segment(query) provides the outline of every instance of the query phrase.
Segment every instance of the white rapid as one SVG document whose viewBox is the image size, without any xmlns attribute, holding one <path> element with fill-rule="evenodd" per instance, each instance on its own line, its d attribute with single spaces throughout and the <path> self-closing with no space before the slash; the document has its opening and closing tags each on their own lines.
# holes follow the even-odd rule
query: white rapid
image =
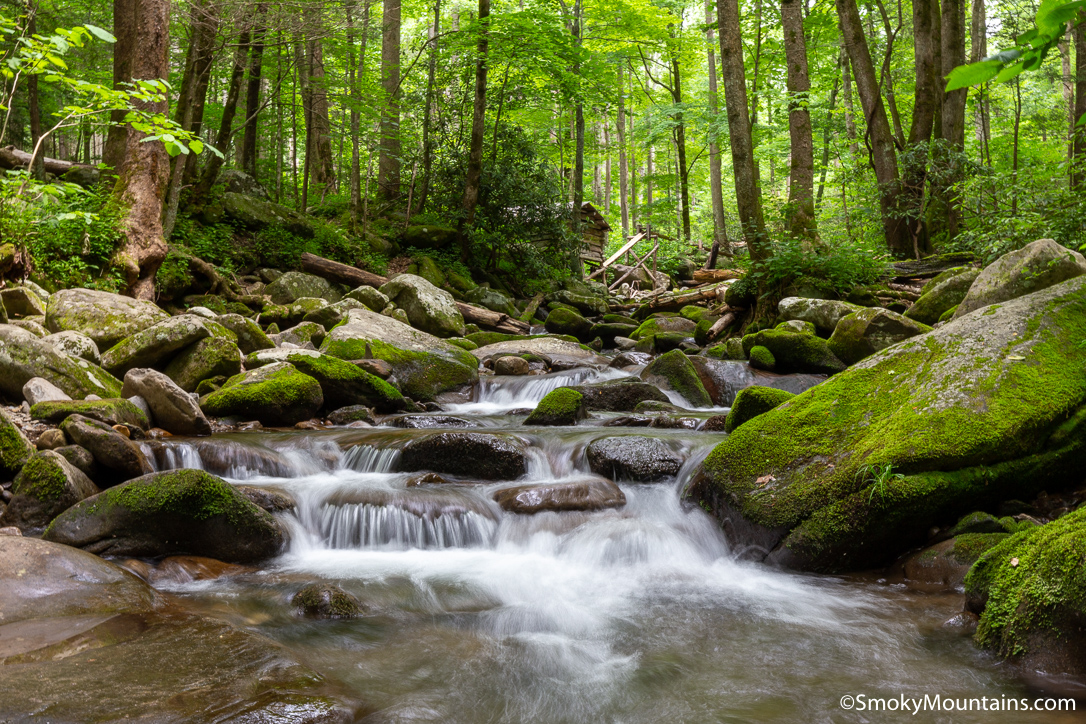
<svg viewBox="0 0 1086 724">
<path fill-rule="evenodd" d="M 176 592 L 281 641 L 320 672 L 372 705 L 365 722 L 502 722 L 576 723 L 872 721 L 841 710 L 837 702 L 845 694 L 876 696 L 1011 696 L 1023 688 L 960 635 L 941 626 L 960 604 L 946 597 L 920 596 L 873 582 L 789 574 L 732 558 L 714 520 L 679 501 L 681 488 L 721 436 L 687 431 L 602 428 L 525 429 L 513 417 L 494 418 L 498 409 L 525 406 L 576 375 L 566 374 L 486 389 L 482 400 L 456 412 L 523 439 L 529 446 L 528 472 L 516 484 L 574 480 L 588 473 L 584 450 L 596 438 L 618 434 L 653 434 L 687 460 L 676 478 L 653 484 L 621 484 L 627 503 L 617 510 L 516 515 L 501 511 L 490 495 L 513 482 L 408 486 L 413 475 L 397 472 L 399 450 L 413 438 L 436 431 L 383 428 L 315 433 L 254 433 L 195 443 L 180 441 L 154 446 L 160 467 L 202 467 L 240 484 L 279 489 L 293 495 L 298 509 L 286 517 L 293 538 L 289 549 L 272 565 L 253 575 L 176 585 Z M 289 598 L 303 583 L 330 581 L 359 597 L 369 613 L 349 622 L 309 622 L 289 616 Z M 981 714 L 955 714 L 953 721 L 989 721 Z"/>
</svg>

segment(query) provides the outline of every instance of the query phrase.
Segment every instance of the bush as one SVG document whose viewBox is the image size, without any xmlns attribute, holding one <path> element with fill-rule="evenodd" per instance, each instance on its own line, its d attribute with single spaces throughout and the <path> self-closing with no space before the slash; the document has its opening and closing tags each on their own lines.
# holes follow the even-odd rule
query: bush
<svg viewBox="0 0 1086 724">
<path fill-rule="evenodd" d="M 805 247 L 803 243 L 790 238 L 771 242 L 771 256 L 757 268 L 747 275 L 751 280 L 760 284 L 769 292 L 782 293 L 789 283 L 801 278 L 816 285 L 824 292 L 843 296 L 855 287 L 876 282 L 885 274 L 890 260 L 884 249 L 858 241 L 842 241 L 815 251 Z"/>
</svg>

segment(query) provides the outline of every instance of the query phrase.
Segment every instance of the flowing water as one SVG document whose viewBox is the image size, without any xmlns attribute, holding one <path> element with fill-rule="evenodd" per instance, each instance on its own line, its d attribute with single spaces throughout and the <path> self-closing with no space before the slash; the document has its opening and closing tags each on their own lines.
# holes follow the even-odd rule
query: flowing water
<svg viewBox="0 0 1086 724">
<path fill-rule="evenodd" d="M 687 460 L 677 477 L 660 483 L 621 485 L 628 503 L 616 510 L 516 515 L 500 511 L 490 494 L 509 483 L 408 487 L 410 475 L 396 472 L 400 447 L 432 431 L 383 427 L 296 433 L 243 433 L 202 440 L 168 442 L 154 451 L 159 468 L 202 467 L 236 483 L 289 492 L 298 506 L 287 518 L 293 541 L 283 556 L 251 573 L 168 586 L 198 608 L 276 639 L 306 663 L 367 704 L 367 722 L 625 722 L 791 722 L 882 721 L 907 715 L 842 711 L 838 703 L 845 694 L 884 697 L 1014 698 L 1035 695 L 1011 669 L 979 650 L 956 628 L 942 625 L 962 608 L 960 595 L 924 595 L 873 577 L 825 577 L 788 573 L 735 559 L 711 518 L 680 503 L 680 489 L 722 435 L 684 430 L 607 428 L 596 419 L 575 428 L 527 428 L 509 411 L 531 407 L 549 390 L 566 383 L 620 375 L 576 370 L 558 375 L 485 381 L 477 400 L 448 412 L 486 429 L 516 435 L 530 446 L 529 472 L 517 484 L 582 479 L 589 473 L 583 449 L 595 438 L 618 434 L 656 435 Z M 362 600 L 368 615 L 348 621 L 308 621 L 290 615 L 290 597 L 303 583 L 333 581 Z M 915 721 L 1072 721 L 1071 714 L 921 713 Z"/>
</svg>

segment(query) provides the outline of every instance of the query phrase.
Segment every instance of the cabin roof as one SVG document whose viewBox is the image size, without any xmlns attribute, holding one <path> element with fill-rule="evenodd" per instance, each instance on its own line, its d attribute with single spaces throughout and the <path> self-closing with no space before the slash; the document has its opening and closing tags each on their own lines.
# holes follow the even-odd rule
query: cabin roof
<svg viewBox="0 0 1086 724">
<path fill-rule="evenodd" d="M 593 206 L 590 202 L 584 201 L 581 206 L 582 214 L 582 220 L 591 220 L 595 227 L 603 231 L 610 231 L 611 228 L 604 217 L 597 208 Z"/>
</svg>

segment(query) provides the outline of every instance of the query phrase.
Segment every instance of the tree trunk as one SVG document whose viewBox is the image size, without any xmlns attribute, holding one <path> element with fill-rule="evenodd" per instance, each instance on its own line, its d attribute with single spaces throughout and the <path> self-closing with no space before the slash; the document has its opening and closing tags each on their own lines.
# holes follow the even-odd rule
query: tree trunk
<svg viewBox="0 0 1086 724">
<path fill-rule="evenodd" d="M 731 256 L 731 249 L 727 236 L 721 177 L 722 169 L 719 140 L 716 131 L 709 133 L 709 147 L 710 189 L 713 218 L 713 245 L 718 251 L 723 250 L 726 256 Z M 712 9 L 712 0 L 706 0 L 705 7 L 708 77 L 708 109 L 710 117 L 715 124 L 719 111 L 718 102 L 718 80 L 714 45 L 715 41 L 713 28 L 715 24 Z"/>
<path fill-rule="evenodd" d="M 399 109 L 401 0 L 383 0 L 382 55 L 381 76 L 385 99 L 381 111 L 380 138 L 380 149 L 378 165 L 378 193 L 387 200 L 395 200 L 401 196 L 400 182 L 401 164 L 400 154 Z"/>
<path fill-rule="evenodd" d="M 42 135 L 38 78 L 38 74 L 32 74 L 27 79 L 28 106 L 31 140 L 31 153 L 35 154 L 33 166 L 29 170 L 30 176 L 39 181 L 45 181 L 44 149 L 38 149 L 38 145 Z M 28 17 L 28 33 L 33 36 L 37 33 L 36 23 L 37 7 L 33 1 L 27 3 Z"/>
<path fill-rule="evenodd" d="M 937 94 L 936 90 L 937 76 L 934 57 L 932 5 L 939 0 L 913 0 L 913 13 L 914 67 L 916 76 L 913 115 L 908 142 L 911 145 L 928 142 L 931 138 L 934 126 Z"/>
<path fill-rule="evenodd" d="M 618 68 L 618 105 L 616 127 L 619 149 L 619 196 L 622 232 L 624 239 L 630 235 L 630 229 L 629 185 L 628 168 L 625 102 L 625 91 L 623 79 L 624 68 L 621 63 Z"/>
<path fill-rule="evenodd" d="M 348 42 L 351 47 L 349 90 L 352 100 L 350 120 L 352 154 L 350 176 L 350 205 L 353 230 L 356 234 L 363 206 L 360 164 L 360 131 L 361 81 L 364 76 L 366 51 L 369 32 L 370 16 L 370 0 L 364 0 L 362 29 L 358 52 L 358 62 L 354 62 L 353 37 L 353 18 L 348 16 Z M 354 5 L 352 0 L 351 11 Z"/>
<path fill-rule="evenodd" d="M 856 127 L 852 91 L 852 75 L 851 64 L 845 47 L 842 41 L 841 50 L 843 56 L 842 75 L 843 98 L 845 109 L 845 120 L 846 134 L 849 144 L 849 151 L 854 162 L 858 154 L 857 131 Z"/>
<path fill-rule="evenodd" d="M 964 0 L 942 0 L 941 63 L 941 74 L 943 78 L 939 86 L 940 92 L 945 86 L 945 79 L 952 70 L 966 62 Z M 947 178 L 957 179 L 962 172 L 958 156 L 964 149 L 965 127 L 965 114 L 967 89 L 959 89 L 941 94 L 943 99 L 941 122 L 941 137 L 949 144 L 951 153 Z M 945 186 L 938 191 L 946 210 L 946 233 L 951 239 L 957 236 L 961 219 L 960 203 L 953 197 L 949 188 Z"/>
<path fill-rule="evenodd" d="M 1075 122 L 1074 103 L 1074 79 L 1071 68 L 1071 54 L 1072 24 L 1068 23 L 1066 31 L 1057 45 L 1061 56 L 1062 84 L 1063 95 L 1066 111 L 1067 133 L 1067 157 L 1070 161 L 1073 157 L 1073 149 L 1072 144 L 1075 131 L 1074 126 Z M 974 16 L 973 38 L 975 43 L 975 35 L 976 31 L 975 24 L 976 20 Z M 971 52 L 971 58 L 975 54 Z M 980 137 L 978 133 L 978 141 Z"/>
<path fill-rule="evenodd" d="M 1074 28 L 1074 41 L 1076 58 L 1075 71 L 1075 116 L 1076 124 L 1081 122 L 1086 113 L 1086 24 L 1080 23 Z M 1078 125 L 1075 130 L 1073 146 L 1073 160 L 1071 182 L 1072 189 L 1082 189 L 1086 184 L 1086 129 Z M 1015 159 L 1017 162 L 1017 139 L 1018 121 L 1016 115 L 1015 132 Z"/>
<path fill-rule="evenodd" d="M 769 254 L 757 169 L 753 153 L 753 142 L 747 98 L 742 40 L 738 0 L 717 0 L 717 11 L 720 41 L 722 78 L 725 90 L 725 103 L 728 122 L 737 203 L 742 230 L 752 259 L 756 262 L 765 259 Z"/>
<path fill-rule="evenodd" d="M 249 39 L 248 23 L 246 22 L 238 41 L 238 45 L 235 51 L 232 71 L 229 84 L 226 101 L 224 102 L 220 125 L 214 145 L 226 156 L 232 132 L 233 122 L 244 77 Z M 199 204 L 207 195 L 217 179 L 226 158 L 211 155 L 193 191 L 193 200 Z"/>
<path fill-rule="evenodd" d="M 432 39 L 428 68 L 422 138 L 423 154 L 423 175 L 418 208 L 420 212 L 424 210 L 428 199 L 432 172 L 433 152 L 433 142 L 431 138 L 431 128 L 436 96 L 435 91 L 435 83 L 438 54 L 438 35 L 440 34 L 441 0 L 434 0 L 434 19 L 431 27 Z"/>
<path fill-rule="evenodd" d="M 462 206 L 463 213 L 458 226 L 458 232 L 461 260 L 467 262 L 470 257 L 470 231 L 474 222 L 480 187 L 485 121 L 488 60 L 489 22 L 490 0 L 479 0 L 478 15 L 480 26 L 477 49 L 473 112 L 469 154 Z"/>
<path fill-rule="evenodd" d="M 820 178 L 815 200 L 816 209 L 821 206 L 829 162 L 830 142 L 830 134 L 833 115 L 836 105 L 840 85 L 841 73 L 835 73 L 834 82 L 829 98 L 827 116 L 823 132 L 823 146 L 820 171 Z M 838 60 L 838 70 L 843 66 L 847 67 L 847 58 L 842 48 Z"/>
<path fill-rule="evenodd" d="M 193 54 L 193 87 L 186 103 L 192 107 L 192 112 L 189 131 L 198 136 L 203 132 L 203 119 L 213 66 L 216 56 L 216 38 L 219 28 L 221 9 L 217 0 L 204 0 L 197 4 L 200 8 L 199 21 L 199 46 Z M 181 181 L 184 186 L 196 183 L 199 168 L 196 159 L 186 155 Z M 184 111 L 179 98 L 178 105 L 178 113 L 183 115 Z"/>
<path fill-rule="evenodd" d="M 856 87 L 867 123 L 865 141 L 868 146 L 869 158 L 879 185 L 880 209 L 886 242 L 893 255 L 902 257 L 913 254 L 910 234 L 899 209 L 900 183 L 894 139 L 879 90 L 879 85 L 855 0 L 835 0 L 841 30 L 856 82 Z"/>
<path fill-rule="evenodd" d="M 681 110 L 675 114 L 675 124 L 674 132 L 677 161 L 677 171 L 681 204 L 682 231 L 683 239 L 688 243 L 691 237 L 691 223 L 689 203 L 689 192 L 685 126 L 683 114 Z M 673 100 L 677 107 L 681 109 L 683 101 L 682 96 L 681 73 L 678 55 L 673 55 L 671 61 Z"/>
<path fill-rule="evenodd" d="M 813 239 L 817 234 L 813 193 L 814 168 L 813 159 L 813 140 L 810 113 L 808 108 L 810 87 L 806 47 L 803 24 L 803 7 L 800 0 L 781 0 L 782 26 L 787 69 L 786 80 L 788 92 L 789 124 L 791 159 L 789 182 L 789 197 L 788 224 L 793 238 Z"/>
<path fill-rule="evenodd" d="M 570 262 L 570 268 L 576 279 L 583 275 L 583 265 L 580 257 L 581 245 L 581 209 L 584 193 L 583 185 L 584 165 L 584 134 L 585 130 L 583 89 L 580 84 L 584 81 L 579 78 L 581 69 L 579 61 L 574 67 L 574 75 L 578 77 L 578 84 L 575 108 L 575 150 L 573 172 L 573 193 L 571 227 L 575 236 L 576 244 Z M 575 46 L 579 53 L 582 43 L 583 4 L 581 0 L 577 0 L 574 7 L 574 21 L 573 32 Z"/>
<path fill-rule="evenodd" d="M 265 46 L 266 20 L 267 5 L 261 2 L 257 7 L 250 52 L 249 70 L 246 89 L 245 120 L 238 155 L 238 165 L 243 172 L 254 178 L 258 177 L 256 165 L 258 148 L 258 117 L 260 106 L 260 92 L 262 80 L 262 59 Z"/>
<path fill-rule="evenodd" d="M 985 0 L 973 0 L 971 23 L 971 40 L 970 63 L 976 63 L 987 57 L 987 33 Z M 987 83 L 976 89 L 975 131 L 980 149 L 982 163 L 987 156 L 989 168 L 991 165 L 988 142 L 990 135 Z M 1070 120 L 1073 126 L 1073 114 Z M 1068 109 L 1072 114 L 1074 109 Z"/>
<path fill-rule="evenodd" d="M 323 49 L 323 20 L 320 7 L 312 7 L 307 10 L 307 32 L 310 34 L 306 44 L 307 77 L 309 88 L 310 105 L 309 118 L 311 128 L 307 129 L 310 144 L 307 150 L 307 161 L 309 169 L 309 180 L 320 187 L 322 200 L 325 194 L 335 189 L 336 181 L 331 142 L 331 134 Z"/>
<path fill-rule="evenodd" d="M 113 88 L 119 90 L 133 78 L 132 73 L 133 58 L 136 52 L 136 24 L 137 0 L 113 0 L 113 34 L 116 39 L 113 49 Z M 113 110 L 110 116 L 110 125 L 103 151 L 102 162 L 119 175 L 123 172 L 122 165 L 126 156 L 127 147 L 128 127 L 123 122 L 126 113 L 122 110 Z"/>
<path fill-rule="evenodd" d="M 115 191 L 119 201 L 128 211 L 123 223 L 124 245 L 115 255 L 114 263 L 123 268 L 128 293 L 140 299 L 154 299 L 154 277 L 167 252 L 161 224 L 162 205 L 168 183 L 169 157 L 162 142 L 141 142 L 147 134 L 128 127 L 124 160 Z M 135 46 L 130 46 L 132 54 L 130 67 L 133 80 L 167 79 L 168 74 L 170 0 L 137 0 L 132 25 L 139 42 L 138 53 Z M 166 114 L 168 102 L 144 104 L 143 110 Z"/>
</svg>

